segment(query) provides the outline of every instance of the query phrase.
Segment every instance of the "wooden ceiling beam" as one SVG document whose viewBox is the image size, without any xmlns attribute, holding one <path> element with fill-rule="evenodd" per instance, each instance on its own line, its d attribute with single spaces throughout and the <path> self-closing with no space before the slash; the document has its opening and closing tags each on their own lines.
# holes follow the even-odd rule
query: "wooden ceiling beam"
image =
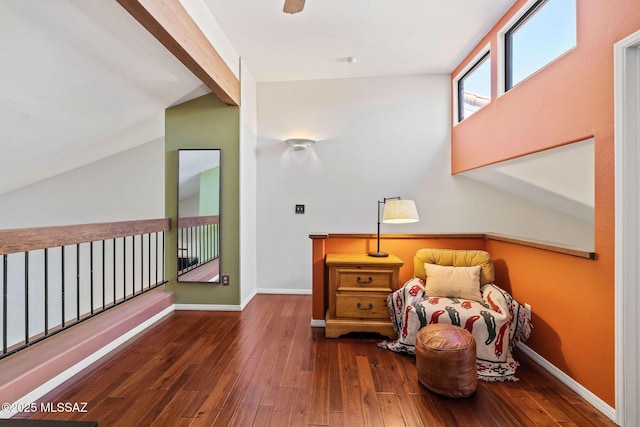
<svg viewBox="0 0 640 427">
<path fill-rule="evenodd" d="M 116 0 L 123 7 L 214 93 L 226 104 L 236 106 L 240 104 L 240 85 L 239 81 L 207 38 L 178 0 Z"/>
</svg>

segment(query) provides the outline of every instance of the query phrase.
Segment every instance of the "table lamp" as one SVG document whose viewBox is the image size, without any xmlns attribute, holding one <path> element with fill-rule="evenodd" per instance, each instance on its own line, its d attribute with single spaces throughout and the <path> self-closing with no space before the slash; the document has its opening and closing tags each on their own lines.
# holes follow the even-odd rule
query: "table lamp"
<svg viewBox="0 0 640 427">
<path fill-rule="evenodd" d="M 377 250 L 369 253 L 368 255 L 374 257 L 387 257 L 389 253 L 381 252 L 380 249 L 380 228 L 381 220 L 380 209 L 381 205 L 384 205 L 384 212 L 382 216 L 382 222 L 397 224 L 418 222 L 419 218 L 414 200 L 405 200 L 398 197 L 392 197 L 390 198 L 384 198 L 383 201 L 378 201 L 377 241 Z"/>
</svg>

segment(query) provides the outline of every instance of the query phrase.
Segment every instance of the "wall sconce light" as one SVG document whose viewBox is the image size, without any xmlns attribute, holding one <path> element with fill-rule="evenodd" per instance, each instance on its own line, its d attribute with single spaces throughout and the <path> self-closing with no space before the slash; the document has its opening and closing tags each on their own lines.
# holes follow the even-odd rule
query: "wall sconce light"
<svg viewBox="0 0 640 427">
<path fill-rule="evenodd" d="M 418 222 L 419 220 L 417 209 L 413 200 L 404 200 L 399 197 L 392 197 L 390 198 L 384 198 L 383 201 L 378 201 L 377 241 L 377 251 L 371 252 L 367 255 L 374 257 L 387 257 L 389 253 L 381 252 L 380 249 L 380 225 L 381 221 L 380 214 L 380 206 L 384 204 L 384 211 L 381 222 L 397 224 Z"/>
<path fill-rule="evenodd" d="M 295 151 L 303 150 L 312 146 L 316 141 L 310 139 L 306 139 L 296 138 L 294 139 L 289 139 L 285 140 L 286 143 L 292 147 Z"/>
</svg>

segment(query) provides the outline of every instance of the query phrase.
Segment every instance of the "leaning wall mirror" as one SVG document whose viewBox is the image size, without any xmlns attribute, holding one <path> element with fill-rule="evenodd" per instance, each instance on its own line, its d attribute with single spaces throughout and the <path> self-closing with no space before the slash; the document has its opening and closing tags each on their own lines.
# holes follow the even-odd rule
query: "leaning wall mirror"
<svg viewBox="0 0 640 427">
<path fill-rule="evenodd" d="M 221 149 L 180 149 L 178 153 L 178 215 L 177 248 L 178 282 L 187 282 L 219 283 L 220 279 L 219 271 L 220 267 L 220 206 L 221 182 L 220 178 L 221 158 Z"/>
<path fill-rule="evenodd" d="M 545 228 L 537 228 L 526 222 L 515 224 L 521 231 L 515 235 L 536 238 L 529 233 L 542 234 L 541 240 L 589 251 L 594 251 L 595 231 L 594 221 L 595 209 L 595 138 L 588 139 L 541 151 L 461 173 L 462 175 L 508 193 L 526 201 L 534 206 L 563 214 L 567 221 L 563 226 L 562 235 L 548 233 Z"/>
</svg>

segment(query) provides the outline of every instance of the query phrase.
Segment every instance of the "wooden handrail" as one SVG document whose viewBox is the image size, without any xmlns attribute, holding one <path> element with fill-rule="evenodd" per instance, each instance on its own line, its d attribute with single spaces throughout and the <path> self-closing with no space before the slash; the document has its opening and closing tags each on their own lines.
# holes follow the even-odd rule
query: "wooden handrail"
<svg viewBox="0 0 640 427">
<path fill-rule="evenodd" d="M 515 238 L 507 236 L 495 234 L 486 234 L 485 239 L 515 244 L 521 246 L 529 247 L 551 252 L 553 252 L 577 257 L 586 259 L 595 260 L 596 258 L 596 253 L 591 251 L 587 251 L 580 249 L 572 248 L 555 244 L 544 242 L 519 238 Z"/>
<path fill-rule="evenodd" d="M 594 252 L 546 242 L 537 241 L 530 239 L 518 238 L 490 233 L 446 233 L 442 234 L 381 234 L 380 239 L 476 239 L 492 240 L 515 244 L 563 254 L 592 260 L 596 260 L 596 253 Z M 320 240 L 330 238 L 347 238 L 374 239 L 378 236 L 374 234 L 319 233 L 309 233 L 309 238 L 313 240 Z"/>
<path fill-rule="evenodd" d="M 485 233 L 455 233 L 433 234 L 385 234 L 387 233 L 379 235 L 381 239 L 475 239 L 473 238 L 481 239 L 485 237 Z M 350 233 L 311 233 L 308 238 L 313 239 L 341 238 L 358 239 L 376 239 L 378 234 L 364 234 L 360 233 L 356 234 Z"/>
<path fill-rule="evenodd" d="M 178 228 L 180 229 L 199 226 L 214 224 L 219 224 L 219 216 L 195 216 L 193 217 L 186 217 L 178 218 Z"/>
<path fill-rule="evenodd" d="M 102 223 L 60 226 L 56 226 L 14 229 L 0 230 L 0 255 L 64 246 L 149 233 L 169 231 L 171 227 L 171 221 L 167 218 L 162 219 L 140 220 Z"/>
</svg>

